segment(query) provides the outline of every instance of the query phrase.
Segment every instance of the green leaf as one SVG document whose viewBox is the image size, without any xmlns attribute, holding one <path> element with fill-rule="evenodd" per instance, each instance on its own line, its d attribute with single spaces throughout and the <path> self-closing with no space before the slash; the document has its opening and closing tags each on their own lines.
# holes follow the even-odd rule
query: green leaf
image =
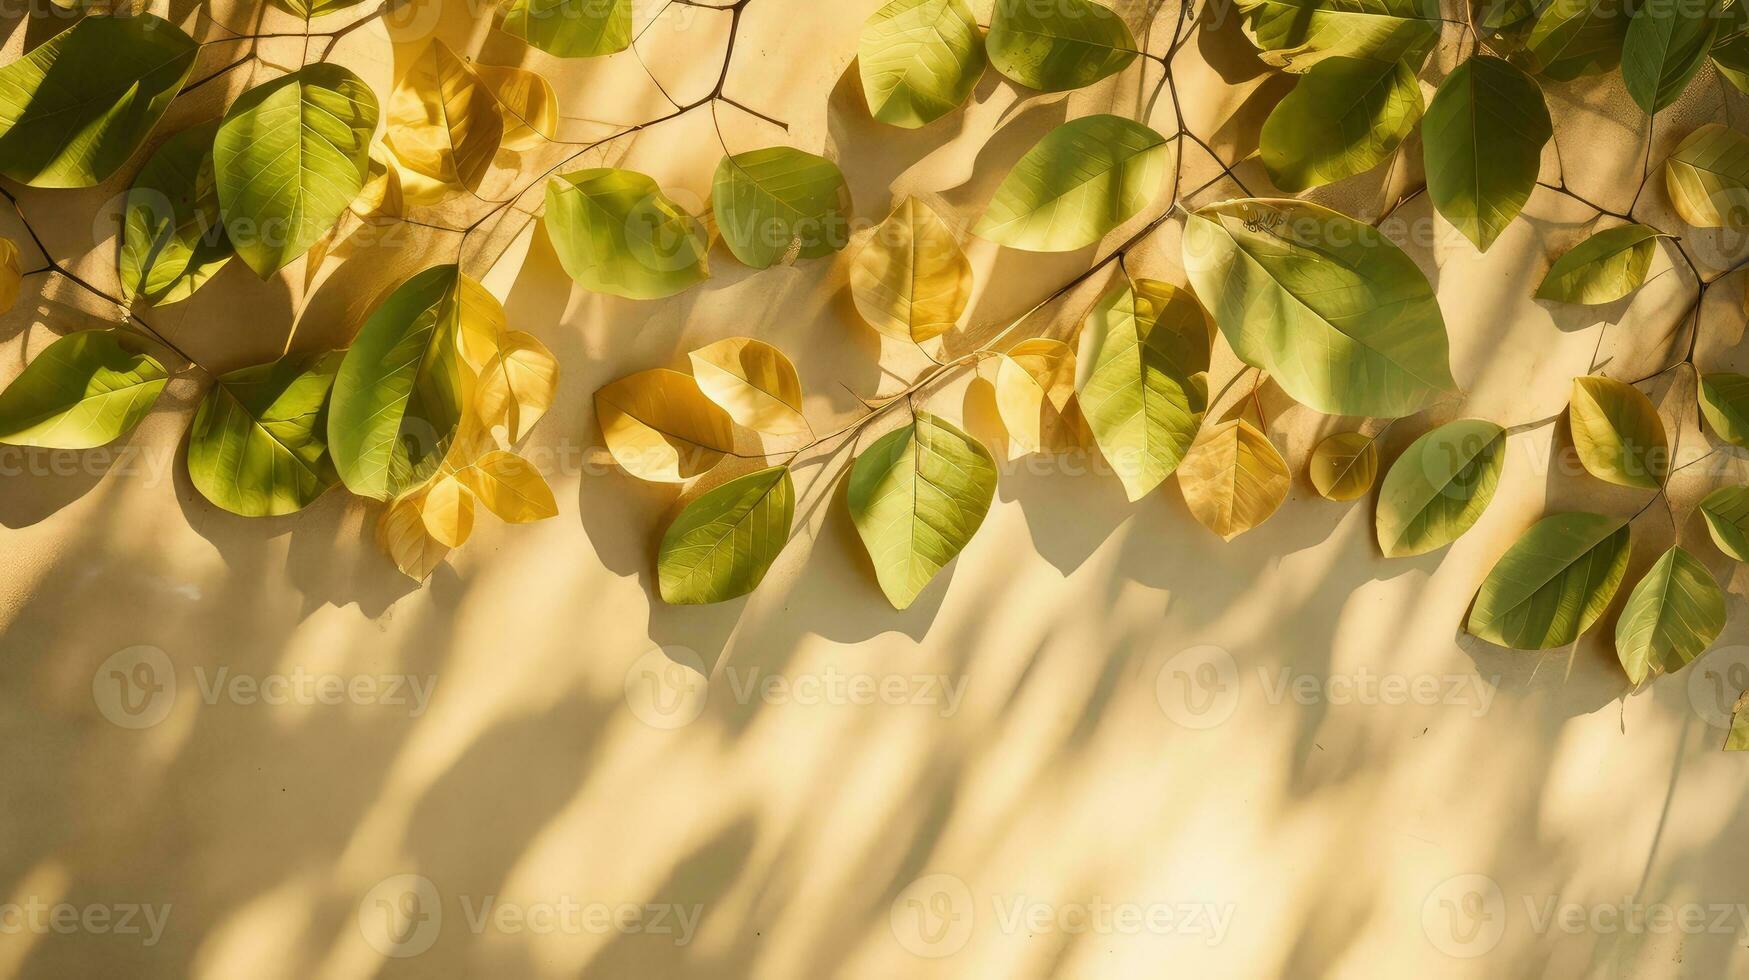
<svg viewBox="0 0 1749 980">
<path fill-rule="evenodd" d="M 1734 704 L 1731 725 L 1723 751 L 1749 751 L 1749 690 L 1745 690 Z"/>
<path fill-rule="evenodd" d="M 1539 287 L 1536 298 L 1560 302 L 1593 305 L 1615 302 L 1629 295 L 1644 283 L 1660 234 L 1655 228 L 1635 223 L 1607 229 L 1593 234 L 1565 253 L 1554 263 Z"/>
<path fill-rule="evenodd" d="M 1415 71 L 1403 62 L 1387 62 L 1338 57 L 1318 62 L 1272 112 L 1261 129 L 1261 157 L 1273 183 L 1282 190 L 1294 193 L 1363 173 L 1390 159 L 1421 117 L 1423 102 Z"/>
<path fill-rule="evenodd" d="M 1714 489 L 1698 504 L 1712 539 L 1721 552 L 1740 562 L 1749 562 L 1749 487 L 1730 486 Z"/>
<path fill-rule="evenodd" d="M 1080 336 L 1076 390 L 1081 410 L 1101 451 L 1122 482 L 1129 500 L 1138 500 L 1164 481 L 1178 466 L 1193 444 L 1207 406 L 1206 373 L 1209 368 L 1211 332 L 1207 315 L 1188 291 L 1165 282 L 1141 279 L 1109 291 L 1088 315 Z"/>
<path fill-rule="evenodd" d="M 155 15 L 143 13 L 130 16 L 87 16 L 0 70 L 0 175 L 37 187 L 88 187 L 112 176 L 139 148 L 162 117 L 195 65 L 199 47 L 185 32 Z"/>
<path fill-rule="evenodd" d="M 388 500 L 426 482 L 437 470 L 455 436 L 463 412 L 465 379 L 459 344 L 464 319 L 473 315 L 477 306 L 496 302 L 453 264 L 428 269 L 406 280 L 374 310 L 347 352 L 335 380 L 328 422 L 328 442 L 338 474 L 354 494 Z"/>
<path fill-rule="evenodd" d="M 1382 483 L 1375 524 L 1380 547 L 1385 557 L 1403 557 L 1424 554 L 1448 545 L 1474 526 L 1491 502 L 1504 465 L 1505 431 L 1501 426 L 1483 419 L 1462 419 L 1442 425 L 1418 437 L 1392 465 Z"/>
<path fill-rule="evenodd" d="M 1679 547 L 1673 547 L 1663 554 L 1630 593 L 1616 626 L 1615 643 L 1619 659 L 1630 680 L 1638 686 L 1651 673 L 1674 673 L 1698 657 L 1717 639 L 1725 623 L 1724 597 L 1710 572 L 1697 558 Z"/>
<path fill-rule="evenodd" d="M 1002 74 L 1020 85 L 1046 92 L 1065 91 L 1084 87 L 1122 70 L 1139 55 L 1135 38 L 1121 17 L 1112 10 L 1090 0 L 997 0 L 987 41 L 989 61 Z"/>
<path fill-rule="evenodd" d="M 1662 486 L 1669 464 L 1669 453 L 1663 425 L 1652 402 L 1635 386 L 1602 376 L 1575 377 L 1570 400 L 1569 421 L 1575 448 L 1583 466 L 1590 474 L 1616 485 L 1655 490 Z"/>
<path fill-rule="evenodd" d="M 701 223 L 665 195 L 651 177 L 628 170 L 591 169 L 555 177 L 547 183 L 545 221 L 550 240 L 567 274 L 587 289 L 638 300 L 665 298 L 708 279 L 709 240 Z"/>
<path fill-rule="evenodd" d="M 1440 85 L 1421 122 L 1428 193 L 1437 210 L 1481 250 L 1485 252 L 1525 205 L 1535 187 L 1544 145 L 1552 138 L 1552 124 L 1538 83 L 1510 64 L 1497 58 L 1477 55 L 1457 67 Z"/>
<path fill-rule="evenodd" d="M 1610 71 L 1620 63 L 1633 5 L 1605 0 L 1549 0 L 1538 15 L 1526 44 L 1525 55 L 1532 72 L 1555 81 L 1572 81 L 1582 76 Z"/>
<path fill-rule="evenodd" d="M 327 452 L 324 409 L 344 352 L 338 351 L 290 355 L 270 363 L 243 368 L 220 376 L 197 410 L 190 433 L 187 461 L 192 484 L 211 502 L 228 512 L 251 517 L 280 516 L 303 510 L 338 480 Z"/>
<path fill-rule="evenodd" d="M 713 183 L 713 203 L 719 230 L 737 260 L 761 270 L 782 263 L 823 257 L 843 249 L 848 243 L 851 202 L 848 187 L 838 166 L 827 159 L 783 145 L 725 157 L 718 166 Z"/>
<path fill-rule="evenodd" d="M 707 492 L 688 504 L 664 534 L 657 563 L 660 594 L 669 604 L 704 604 L 721 602 L 751 593 L 759 584 L 788 541 L 794 513 L 794 490 L 788 467 L 778 466 L 733 479 Z"/>
<path fill-rule="evenodd" d="M 1686 223 L 1697 228 L 1728 227 L 1738 229 L 1749 227 L 1749 137 L 1720 124 L 1706 124 L 1697 129 L 1684 140 L 1665 162 L 1666 185 L 1674 208 Z"/>
<path fill-rule="evenodd" d="M 270 0 L 274 5 L 300 19 L 311 19 L 356 6 L 364 0 L 310 0 Z"/>
<path fill-rule="evenodd" d="M 1640 4 L 1631 17 L 1623 46 L 1622 75 L 1630 96 L 1649 115 L 1669 106 L 1677 100 L 1701 66 L 1719 33 L 1723 20 L 1718 2 L 1703 7 L 1692 0 L 1649 0 Z"/>
<path fill-rule="evenodd" d="M 1709 52 L 1712 63 L 1722 76 L 1741 92 L 1749 93 L 1749 34 L 1739 31 L 1726 36 L 1722 33 Z"/>
<path fill-rule="evenodd" d="M 1718 437 L 1736 446 L 1749 448 L 1749 377 L 1734 373 L 1715 373 L 1702 376 L 1699 393 L 1700 409 L 1707 423 Z"/>
<path fill-rule="evenodd" d="M 965 547 L 982 522 L 994 498 L 998 472 L 988 451 L 976 440 L 942 419 L 919 411 L 912 423 L 883 436 L 855 460 L 849 476 L 848 499 L 852 520 L 872 560 L 880 586 L 895 608 L 907 609 L 929 582 Z"/>
<path fill-rule="evenodd" d="M 1151 129 L 1116 115 L 1093 115 L 1072 120 L 1049 133 L 1020 159 L 998 188 L 991 203 L 973 232 L 980 237 L 1015 248 L 1040 252 L 1068 251 L 1091 245 L 1142 210 L 1155 197 L 1168 171 L 1172 151 L 1168 141 Z"/>
<path fill-rule="evenodd" d="M 364 185 L 369 163 L 369 146 L 378 118 L 377 100 L 367 85 L 349 70 L 329 63 L 317 63 L 249 90 L 233 104 L 220 127 L 212 150 L 225 229 L 238 255 L 264 279 L 302 255 L 333 226 Z"/>
<path fill-rule="evenodd" d="M 1576 641 L 1605 611 L 1623 578 L 1630 553 L 1629 527 L 1621 518 L 1574 511 L 1550 516 L 1531 527 L 1494 566 L 1476 595 L 1466 629 L 1471 634 L 1498 645 L 1516 649 L 1537 650 L 1564 647 Z"/>
<path fill-rule="evenodd" d="M 0 395 L 0 442 L 22 446 L 64 449 L 84 449 L 102 446 L 128 433 L 145 418 L 169 379 L 161 364 L 148 354 L 131 352 L 123 346 L 122 336 L 112 329 L 77 332 L 58 339 L 38 355 Z"/>
<path fill-rule="evenodd" d="M 613 54 L 630 48 L 633 40 L 633 0 L 513 0 L 502 23 L 503 31 L 555 56 L 563 58 L 586 58 Z"/>
<path fill-rule="evenodd" d="M 1414 414 L 1438 394 L 1456 389 L 1450 372 L 1445 324 L 1430 285 L 1418 266 L 1376 228 L 1315 204 L 1291 200 L 1239 200 L 1210 205 L 1189 215 L 1183 239 L 1184 264 L 1193 285 L 1236 353 L 1244 362 L 1263 369 L 1293 398 L 1323 414 L 1390 417 Z"/>
<path fill-rule="evenodd" d="M 1245 29 L 1260 50 L 1264 63 L 1292 72 L 1305 72 L 1326 59 L 1337 57 L 1357 58 L 1387 62 L 1406 61 L 1413 67 L 1421 66 L 1439 38 L 1441 17 L 1436 0 L 1239 0 L 1237 7 L 1246 20 Z"/>
<path fill-rule="evenodd" d="M 858 63 L 864 93 L 873 119 L 902 128 L 919 128 L 964 105 L 988 66 L 984 43 L 976 18 L 965 0 L 892 0 L 865 21 L 858 48 Z"/>
<path fill-rule="evenodd" d="M 124 202 L 124 224 L 118 263 L 124 298 L 141 295 L 158 305 L 183 300 L 229 263 L 234 254 L 221 222 L 211 156 L 212 142 L 218 126 L 217 120 L 178 132 L 159 147 L 138 174 Z"/>
</svg>

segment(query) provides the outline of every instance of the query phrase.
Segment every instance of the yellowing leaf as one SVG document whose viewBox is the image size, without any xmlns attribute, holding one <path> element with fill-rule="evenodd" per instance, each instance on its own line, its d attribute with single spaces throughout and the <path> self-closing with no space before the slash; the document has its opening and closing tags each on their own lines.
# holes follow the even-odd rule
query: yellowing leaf
<svg viewBox="0 0 1749 980">
<path fill-rule="evenodd" d="M 1308 465 L 1309 476 L 1320 495 L 1335 501 L 1351 501 L 1365 495 L 1371 488 L 1376 478 L 1379 461 L 1375 438 L 1355 431 L 1335 434 L 1321 441 L 1314 451 Z"/>
<path fill-rule="evenodd" d="M 1582 465 L 1594 476 L 1616 485 L 1658 490 L 1668 470 L 1669 456 L 1663 425 L 1654 406 L 1644 394 L 1630 384 L 1598 375 L 1574 378 L 1569 417 L 1573 441 Z"/>
<path fill-rule="evenodd" d="M 429 534 L 422 516 L 422 493 L 398 499 L 386 506 L 378 520 L 376 534 L 379 544 L 403 573 L 421 582 L 429 577 L 450 549 Z"/>
<path fill-rule="evenodd" d="M 364 186 L 350 205 L 352 211 L 361 218 L 403 216 L 408 209 L 402 183 L 402 170 L 386 147 L 381 143 L 371 145 L 370 162 Z M 321 264 L 312 258 L 312 265 Z"/>
<path fill-rule="evenodd" d="M 1072 404 L 1075 394 L 1076 361 L 1073 349 L 1061 341 L 1041 338 L 1022 342 L 1002 355 L 997 370 L 995 389 L 998 412 L 1008 433 L 1010 458 L 1037 452 L 1057 452 L 1071 447 L 1076 443 L 1077 421 Z"/>
<path fill-rule="evenodd" d="M 1749 751 L 1749 689 L 1742 693 L 1734 704 L 1731 725 L 1723 751 Z"/>
<path fill-rule="evenodd" d="M 501 303 L 480 282 L 464 274 L 458 274 L 455 297 L 454 323 L 457 351 L 463 363 L 476 373 L 482 370 L 498 352 L 501 340 L 508 331 L 507 317 Z"/>
<path fill-rule="evenodd" d="M 622 378 L 598 390 L 595 397 L 598 418 L 608 450 L 621 466 L 638 478 L 655 482 L 684 482 L 711 470 L 733 447 L 731 417 L 703 393 L 692 376 L 665 369 L 654 369 Z"/>
<path fill-rule="evenodd" d="M 393 93 L 388 108 L 386 141 L 407 168 L 442 182 L 472 189 L 478 187 L 504 137 L 504 122 L 491 89 L 440 40 L 434 39 L 427 45 Z"/>
<path fill-rule="evenodd" d="M 420 513 L 426 532 L 441 545 L 450 548 L 461 547 L 471 534 L 474 524 L 474 495 L 456 476 L 444 476 L 437 480 L 420 498 Z"/>
<path fill-rule="evenodd" d="M 864 25 L 858 48 L 858 62 L 863 90 L 873 118 L 895 126 L 918 129 L 964 104 L 983 74 L 987 63 L 984 41 L 975 16 L 965 0 L 892 0 L 870 16 Z"/>
<path fill-rule="evenodd" d="M 507 429 L 507 441 L 513 445 L 521 440 L 550 407 L 557 388 L 559 369 L 556 359 L 538 339 L 522 331 L 510 331 L 500 339 L 497 352 L 482 371 L 475 397 L 475 413 L 488 429 L 501 425 Z"/>
<path fill-rule="evenodd" d="M 1749 137 L 1725 126 L 1714 123 L 1701 126 L 1685 139 L 1665 162 L 1666 185 L 1673 207 L 1686 223 L 1697 228 L 1749 228 Z"/>
<path fill-rule="evenodd" d="M 909 197 L 897 206 L 856 255 L 850 274 L 852 297 L 861 315 L 879 332 L 896 340 L 923 343 L 950 330 L 966 308 L 972 289 L 972 268 L 951 230 L 928 205 Z"/>
<path fill-rule="evenodd" d="M 1554 263 L 1538 290 L 1537 298 L 1570 303 L 1599 304 L 1614 302 L 1630 294 L 1644 283 L 1659 236 L 1657 230 L 1642 224 L 1627 224 L 1596 233 L 1570 249 Z"/>
<path fill-rule="evenodd" d="M 551 84 L 536 72 L 517 67 L 486 65 L 473 65 L 474 72 L 487 86 L 499 104 L 504 128 L 501 145 L 506 149 L 521 151 L 537 147 L 552 140 L 556 132 L 559 113 L 556 94 Z"/>
<path fill-rule="evenodd" d="M 1173 142 L 1148 127 L 1116 115 L 1102 114 L 1073 119 L 1047 134 L 1018 161 L 999 187 L 973 233 L 984 239 L 1018 249 L 1041 252 L 1070 251 L 1088 246 L 1136 215 L 1158 194 L 1171 166 Z"/>
<path fill-rule="evenodd" d="M 1203 430 L 1178 469 L 1180 486 L 1189 509 L 1200 522 L 1227 541 L 1267 520 L 1285 500 L 1291 483 L 1289 469 L 1271 440 L 1247 421 L 1236 418 Z"/>
<path fill-rule="evenodd" d="M 114 330 L 87 330 L 63 336 L 41 352 L 0 393 L 0 442 L 21 446 L 66 449 L 86 449 L 105 445 L 131 431 L 147 416 L 169 379 L 161 363 L 147 353 L 136 353 L 134 336 Z"/>
<path fill-rule="evenodd" d="M 735 422 L 754 431 L 780 437 L 800 437 L 810 432 L 801 410 L 801 385 L 796 371 L 789 359 L 774 347 L 761 341 L 742 336 L 714 342 L 689 354 L 697 384 L 707 397 L 724 409 Z"/>
<path fill-rule="evenodd" d="M 16 303 L 20 292 L 22 281 L 22 272 L 19 251 L 15 243 L 8 238 L 0 238 L 0 314 L 10 310 Z"/>
<path fill-rule="evenodd" d="M 1450 543 L 1474 526 L 1491 501 L 1504 466 L 1505 430 L 1496 423 L 1479 419 L 1461 419 L 1439 426 L 1417 438 L 1391 466 L 1381 487 L 1375 524 L 1380 548 L 1386 557 L 1403 557 L 1427 553 Z"/>
<path fill-rule="evenodd" d="M 498 518 L 509 523 L 528 523 L 557 516 L 556 500 L 543 476 L 523 457 L 505 450 L 493 450 L 458 472 L 455 477 L 478 497 L 481 503 Z"/>
</svg>

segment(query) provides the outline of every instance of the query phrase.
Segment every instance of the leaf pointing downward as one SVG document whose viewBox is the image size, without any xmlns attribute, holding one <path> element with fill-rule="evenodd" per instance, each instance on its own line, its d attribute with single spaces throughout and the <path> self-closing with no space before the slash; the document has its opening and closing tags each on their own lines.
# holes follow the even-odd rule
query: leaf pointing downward
<svg viewBox="0 0 1749 980">
<path fill-rule="evenodd" d="M 637 478 L 657 482 L 684 482 L 711 470 L 734 446 L 730 415 L 704 395 L 692 376 L 665 369 L 654 369 L 622 378 L 598 390 L 595 399 L 599 422 L 609 451 L 620 465 Z"/>
<path fill-rule="evenodd" d="M 1077 425 L 1072 403 L 1075 396 L 1076 358 L 1072 348 L 1059 340 L 1038 338 L 1020 343 L 1001 355 L 995 380 L 995 396 L 999 415 L 1008 434 L 1010 459 L 1029 453 L 1061 451 L 1075 442 Z"/>
<path fill-rule="evenodd" d="M 1736 446 L 1749 447 L 1749 376 L 1733 373 L 1713 373 L 1702 376 L 1699 397 L 1702 414 L 1715 435 Z"/>
<path fill-rule="evenodd" d="M 502 425 L 506 428 L 506 440 L 513 445 L 520 442 L 550 407 L 556 390 L 559 368 L 556 359 L 538 339 L 522 331 L 510 331 L 503 336 L 492 359 L 481 372 L 474 404 L 476 414 L 487 429 Z"/>
<path fill-rule="evenodd" d="M 1707 524 L 1710 536 L 1721 552 L 1740 562 L 1749 562 L 1749 487 L 1732 486 L 1719 488 L 1709 493 L 1698 506 Z"/>
<path fill-rule="evenodd" d="M 230 512 L 249 517 L 278 516 L 301 511 L 338 480 L 327 452 L 323 410 L 344 352 L 332 351 L 313 354 L 294 354 L 277 361 L 233 371 L 221 376 L 201 403 L 191 428 L 187 454 L 190 481 L 209 501 Z"/>
<path fill-rule="evenodd" d="M 852 296 L 860 314 L 880 333 L 896 340 L 923 343 L 950 331 L 966 308 L 972 289 L 972 268 L 951 230 L 927 204 L 907 197 L 879 227 L 856 255 L 850 274 Z"/>
<path fill-rule="evenodd" d="M 1535 187 L 1543 147 L 1552 137 L 1552 125 L 1539 85 L 1513 65 L 1496 58 L 1477 55 L 1457 67 L 1440 86 L 1421 120 L 1428 193 L 1438 211 L 1482 251 L 1486 251 L 1523 208 Z"/>
<path fill-rule="evenodd" d="M 1227 541 L 1267 520 L 1285 501 L 1292 479 L 1286 464 L 1271 440 L 1243 418 L 1234 418 L 1202 431 L 1179 470 L 1179 483 L 1188 507 L 1197 520 Z"/>
<path fill-rule="evenodd" d="M 1719 635 L 1725 623 L 1724 597 L 1710 572 L 1696 557 L 1678 547 L 1673 547 L 1661 556 L 1631 593 L 1618 620 L 1615 639 L 1618 656 L 1631 681 L 1638 685 L 1651 673 L 1675 672 L 1701 655 Z"/>
<path fill-rule="evenodd" d="M 438 181 L 468 189 L 477 189 L 504 137 L 504 124 L 494 92 L 442 40 L 432 39 L 395 90 L 388 106 L 386 141 L 405 167 Z"/>
<path fill-rule="evenodd" d="M 657 562 L 659 588 L 663 600 L 671 604 L 702 604 L 726 601 L 754 591 L 787 542 L 794 514 L 794 489 L 787 467 L 773 467 L 726 482 L 689 503 L 664 534 Z"/>
<path fill-rule="evenodd" d="M 1696 228 L 1749 227 L 1749 137 L 1719 124 L 1707 124 L 1696 130 L 1683 141 L 1666 161 L 1665 174 L 1667 189 L 1674 208 L 1686 223 Z"/>
<path fill-rule="evenodd" d="M 1081 332 L 1077 385 L 1081 409 L 1101 451 L 1122 482 L 1129 500 L 1139 500 L 1169 476 L 1179 465 L 1195 439 L 1207 405 L 1206 373 L 1209 367 L 1211 330 L 1205 313 L 1190 292 L 1165 282 L 1142 279 L 1108 292 L 1089 315 Z"/>
<path fill-rule="evenodd" d="M 991 456 L 981 444 L 944 420 L 919 412 L 913 422 L 880 438 L 855 460 L 849 476 L 848 499 L 851 516 L 874 565 L 881 588 L 896 609 L 907 609 L 931 580 L 965 547 L 984 519 L 994 496 L 998 476 Z"/>
</svg>

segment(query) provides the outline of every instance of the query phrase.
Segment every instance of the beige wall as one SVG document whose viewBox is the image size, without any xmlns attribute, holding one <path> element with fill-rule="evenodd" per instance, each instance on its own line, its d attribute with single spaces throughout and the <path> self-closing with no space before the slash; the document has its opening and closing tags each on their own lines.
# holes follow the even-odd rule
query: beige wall
<svg viewBox="0 0 1749 980">
<path fill-rule="evenodd" d="M 1340 427 L 1265 391 L 1273 434 L 1297 470 L 1291 501 L 1263 528 L 1224 545 L 1192 520 L 1172 485 L 1134 506 L 1085 460 L 1008 467 L 986 527 L 909 612 L 893 612 L 876 589 L 824 460 L 800 473 L 802 529 L 756 596 L 702 610 L 653 606 L 652 551 L 675 496 L 603 465 L 589 396 L 601 384 L 724 336 L 757 334 L 795 357 L 821 428 L 857 412 L 852 395 L 895 390 L 925 365 L 882 346 L 848 303 L 844 257 L 753 275 L 718 248 L 711 282 L 671 301 L 634 304 L 573 289 L 538 233 L 490 275 L 516 326 L 542 337 L 564 364 L 560 398 L 533 438 L 560 498 L 559 518 L 530 528 L 486 527 L 422 588 L 400 577 L 369 540 L 373 511 L 334 492 L 298 517 L 248 523 L 207 506 L 174 460 L 200 388 L 182 378 L 109 467 L 78 475 L 19 475 L 74 458 L 8 450 L 0 510 L 7 574 L 0 578 L 0 903 L 170 906 L 155 946 L 105 927 L 0 932 L 0 975 L 28 977 L 1161 977 L 1723 977 L 1749 969 L 1740 902 L 1749 902 L 1749 779 L 1708 722 L 1710 661 L 1631 697 L 1606 642 L 1543 656 L 1494 649 L 1456 631 L 1490 563 L 1544 510 L 1578 506 L 1629 514 L 1643 501 L 1563 466 L 1564 433 L 1549 423 L 1514 434 L 1500 495 L 1478 528 L 1444 553 L 1386 563 L 1374 550 L 1370 505 L 1322 502 L 1301 475 L 1310 445 Z M 840 160 L 866 222 L 906 194 L 925 194 L 968 227 L 1011 162 L 1054 123 L 1090 111 L 1135 112 L 1139 67 L 1088 93 L 1025 100 L 990 76 L 966 113 L 915 134 L 874 126 L 844 75 L 870 1 L 752 0 L 729 88 L 738 99 L 793 122 L 792 142 Z M 1528 299 L 1550 256 L 1576 238 L 1583 209 L 1544 193 L 1484 259 L 1418 201 L 1401 212 L 1446 310 L 1465 413 L 1516 424 L 1557 414 L 1598 343 L 1612 373 L 1635 377 L 1664 362 L 1688 287 L 1668 268 L 1633 299 L 1601 310 L 1558 310 Z M 194 301 L 157 317 L 184 346 L 221 369 L 274 357 L 308 298 L 297 344 L 344 343 L 375 291 L 455 245 L 366 247 L 306 298 L 299 275 L 264 286 L 235 266 Z M 664 105 L 633 58 L 561 66 L 485 30 L 459 2 L 423 21 L 485 60 L 554 70 L 571 137 L 660 113 Z M 1550 94 L 1575 188 L 1620 206 L 1639 178 L 1641 117 L 1614 81 Z M 1180 71 L 1192 124 L 1231 158 L 1253 149 L 1259 80 L 1227 28 L 1192 46 Z M 973 241 L 976 326 L 998 326 L 1086 266 L 1096 252 L 1034 256 Z M 25 197 L 55 250 L 95 277 L 109 276 L 114 186 Z M 703 196 L 720 150 L 703 112 L 618 145 L 608 160 Z M 726 17 L 677 7 L 639 45 L 677 99 L 709 90 Z M 0 376 L 102 310 L 71 291 L 30 292 L 0 329 Z M 213 684 L 324 676 L 433 683 L 428 704 L 406 705 L 361 688 L 339 704 L 268 704 Z M 1720 286 L 1706 308 L 1701 364 L 1742 368 L 1740 289 Z M 1625 902 L 1705 909 L 1702 933 L 1628 931 L 1596 910 Z M 927 406 L 996 439 L 987 383 L 935 391 Z M 1707 75 L 1659 124 L 1657 152 L 1719 108 L 1720 86 Z M 374 28 L 349 37 L 340 54 L 387 93 L 387 40 Z M 137 731 L 115 699 L 117 668 L 166 684 Z M 1134 272 L 1182 282 L 1173 224 L 1133 258 Z M 1386 703 L 1346 686 L 1383 675 L 1438 688 L 1430 703 Z M 1656 506 L 1635 524 L 1635 575 L 1671 540 L 1671 520 Z M 1749 660 L 1743 577 L 1716 563 L 1732 592 L 1726 656 Z M 385 941 L 386 914 L 411 886 L 426 917 L 399 949 Z M 1700 446 L 1687 379 L 1663 400 L 1687 458 Z M 726 109 L 721 131 L 735 151 L 782 140 L 768 126 Z M 1677 494 L 1683 541 L 1719 563 L 1690 513 L 1699 466 Z M 1099 279 L 1036 324 L 1060 336 L 1103 287 Z M 887 685 L 871 705 L 822 686 L 852 677 Z M 1378 179 L 1326 199 L 1371 214 Z M 618 928 L 601 919 L 619 907 L 662 907 Z M 1392 454 L 1430 423 L 1423 417 L 1391 432 Z M 176 126 L 216 112 L 212 103 L 177 109 Z M 1675 228 L 1654 186 L 1654 219 Z M 1211 173 L 1193 152 L 1186 180 Z"/>
</svg>

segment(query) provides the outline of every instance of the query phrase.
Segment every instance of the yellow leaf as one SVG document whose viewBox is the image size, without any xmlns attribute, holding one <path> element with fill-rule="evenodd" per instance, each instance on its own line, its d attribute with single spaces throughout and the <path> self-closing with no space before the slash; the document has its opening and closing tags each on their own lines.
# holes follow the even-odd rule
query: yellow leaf
<svg viewBox="0 0 1749 980">
<path fill-rule="evenodd" d="M 422 496 L 420 506 L 421 516 L 426 532 L 439 543 L 449 548 L 460 548 L 471 534 L 474 522 L 474 494 L 455 476 L 445 476 L 438 479 Z"/>
<path fill-rule="evenodd" d="M 801 411 L 801 386 L 797 372 L 787 357 L 773 346 L 751 338 L 737 337 L 718 341 L 694 351 L 689 355 L 698 386 L 708 398 L 723 408 L 734 421 L 757 432 L 785 438 L 803 436 L 810 431 Z"/>
<path fill-rule="evenodd" d="M 559 369 L 557 361 L 544 345 L 532 335 L 519 331 L 510 331 L 500 339 L 497 352 L 482 371 L 475 399 L 476 414 L 486 428 L 505 427 L 507 441 L 511 444 L 519 443 L 551 406 L 556 391 Z"/>
<path fill-rule="evenodd" d="M 527 460 L 509 451 L 496 450 L 486 454 L 456 475 L 492 513 L 508 523 L 527 523 L 557 516 L 557 507 L 551 489 L 543 477 Z"/>
<path fill-rule="evenodd" d="M 1338 501 L 1352 501 L 1366 494 L 1375 482 L 1379 462 L 1375 439 L 1358 432 L 1341 432 L 1322 440 L 1315 449 L 1308 465 L 1309 476 L 1318 492 L 1327 499 Z"/>
<path fill-rule="evenodd" d="M 519 67 L 475 65 L 473 70 L 487 86 L 499 103 L 504 124 L 503 147 L 512 150 L 527 150 L 551 141 L 555 135 L 559 111 L 555 92 L 551 84 L 537 73 Z"/>
<path fill-rule="evenodd" d="M 507 319 L 501 303 L 480 283 L 463 273 L 459 277 L 456 317 L 458 350 L 463 361 L 476 373 L 481 372 L 498 352 L 502 339 L 508 331 Z"/>
<path fill-rule="evenodd" d="M 15 305 L 19 296 L 22 282 L 22 273 L 19 250 L 14 242 L 5 238 L 0 238 L 0 314 L 8 311 Z"/>
<path fill-rule="evenodd" d="M 1598 478 L 1617 485 L 1653 490 L 1661 487 L 1670 462 L 1665 429 L 1654 405 L 1639 389 L 1623 381 L 1600 376 L 1575 377 L 1570 401 L 1569 422 L 1575 449 L 1585 469 Z"/>
<path fill-rule="evenodd" d="M 857 255 L 850 273 L 853 300 L 862 316 L 879 332 L 894 339 L 921 343 L 941 335 L 953 327 L 967 306 L 972 288 L 972 268 L 950 228 L 927 205 L 907 197 L 879 227 Z"/>
<path fill-rule="evenodd" d="M 708 472 L 734 447 L 730 415 L 703 394 L 693 376 L 666 369 L 655 369 L 624 377 L 598 390 L 595 397 L 598 418 L 608 450 L 621 466 L 637 478 L 657 482 L 683 482 Z"/>
<path fill-rule="evenodd" d="M 377 524 L 376 533 L 379 544 L 403 573 L 416 580 L 422 581 L 429 577 L 450 549 L 432 537 L 426 530 L 420 506 L 420 495 L 415 494 L 398 499 L 385 508 Z"/>
<path fill-rule="evenodd" d="M 387 115 L 387 142 L 405 167 L 439 181 L 469 189 L 478 188 L 504 136 L 504 121 L 490 88 L 440 40 L 431 40 L 392 94 Z"/>
<path fill-rule="evenodd" d="M 1267 520 L 1285 500 L 1291 479 L 1286 463 L 1270 439 L 1246 420 L 1236 418 L 1203 430 L 1178 469 L 1181 491 L 1194 517 L 1227 541 Z"/>
<path fill-rule="evenodd" d="M 391 152 L 381 144 L 372 144 L 366 183 L 350 205 L 351 210 L 361 218 L 382 217 L 405 217 L 406 206 L 401 177 L 401 168 L 397 166 Z"/>
<path fill-rule="evenodd" d="M 1001 357 L 997 370 L 995 389 L 998 412 L 1008 432 L 1010 459 L 1036 452 L 1058 452 L 1076 445 L 1078 432 L 1076 413 L 1071 404 L 1075 394 L 1076 362 L 1074 350 L 1061 341 L 1041 338 L 1026 341 L 1009 350 Z"/>
</svg>

